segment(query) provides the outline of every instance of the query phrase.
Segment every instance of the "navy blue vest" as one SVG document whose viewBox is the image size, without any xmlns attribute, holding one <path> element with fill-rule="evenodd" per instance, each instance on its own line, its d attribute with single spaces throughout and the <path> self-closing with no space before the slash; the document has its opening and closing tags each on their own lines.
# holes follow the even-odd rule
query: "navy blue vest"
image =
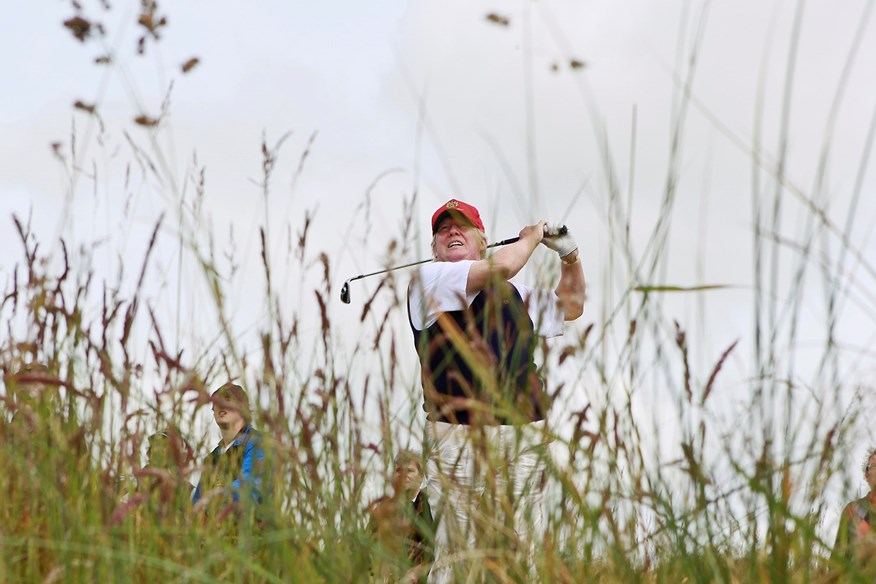
<svg viewBox="0 0 876 584">
<path fill-rule="evenodd" d="M 543 385 L 537 374 L 533 356 L 538 340 L 533 324 L 518 290 L 508 282 L 501 282 L 498 286 L 481 291 L 468 309 L 441 313 L 435 323 L 419 332 L 410 319 L 410 303 L 408 303 L 409 319 L 421 365 L 424 394 L 424 407 L 430 420 L 461 424 L 520 424 L 543 419 L 547 408 Z"/>
</svg>

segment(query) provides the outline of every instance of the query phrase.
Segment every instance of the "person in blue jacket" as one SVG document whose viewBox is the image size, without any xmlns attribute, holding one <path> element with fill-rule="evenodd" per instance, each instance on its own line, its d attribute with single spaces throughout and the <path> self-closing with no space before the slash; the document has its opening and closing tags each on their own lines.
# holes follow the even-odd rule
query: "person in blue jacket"
<svg viewBox="0 0 876 584">
<path fill-rule="evenodd" d="M 196 511 L 212 508 L 220 509 L 232 505 L 239 507 L 249 504 L 260 505 L 265 502 L 267 467 L 262 435 L 252 427 L 252 415 L 247 394 L 241 386 L 233 383 L 226 383 L 213 392 L 211 397 L 213 414 L 222 436 L 219 443 L 204 461 L 202 473 L 193 497 L 193 503 Z"/>
</svg>

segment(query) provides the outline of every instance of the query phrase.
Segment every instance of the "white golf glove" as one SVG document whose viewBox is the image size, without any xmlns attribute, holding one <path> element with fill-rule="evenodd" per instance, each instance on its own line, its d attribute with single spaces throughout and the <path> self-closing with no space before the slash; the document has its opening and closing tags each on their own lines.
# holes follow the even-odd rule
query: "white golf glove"
<svg viewBox="0 0 876 584">
<path fill-rule="evenodd" d="M 559 257 L 562 259 L 578 249 L 577 243 L 568 229 L 565 234 L 561 234 L 562 224 L 556 223 L 549 223 L 545 225 L 544 233 L 544 237 L 541 242 L 550 249 L 558 253 Z"/>
</svg>

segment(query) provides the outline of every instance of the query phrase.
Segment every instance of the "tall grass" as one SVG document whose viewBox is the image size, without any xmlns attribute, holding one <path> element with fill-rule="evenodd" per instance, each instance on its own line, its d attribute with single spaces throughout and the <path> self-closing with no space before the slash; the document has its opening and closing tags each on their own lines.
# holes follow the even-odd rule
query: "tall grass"
<svg viewBox="0 0 876 584">
<path fill-rule="evenodd" d="M 162 121 L 140 114 L 135 122 L 145 139 L 126 134 L 143 191 L 158 190 L 175 217 L 158 219 L 143 237 L 140 265 L 121 265 L 114 281 L 106 281 L 88 247 L 47 249 L 20 218 L 12 219 L 21 243 L 19 265 L 9 276 L 0 309 L 6 328 L 0 348 L 6 377 L 0 508 L 0 581 L 136 581 L 356 582 L 423 574 L 370 532 L 368 503 L 387 490 L 394 451 L 423 441 L 418 385 L 404 303 L 407 278 L 390 274 L 339 317 L 337 261 L 309 242 L 315 217 L 309 211 L 279 237 L 273 219 L 272 180 L 288 137 L 262 143 L 260 193 L 265 217 L 258 227 L 259 285 L 249 302 L 265 307 L 254 325 L 241 325 L 227 292 L 242 263 L 240 247 L 220 251 L 204 214 L 206 175 L 195 159 L 180 180 L 162 139 Z M 740 359 L 740 339 L 707 355 L 705 336 L 685 329 L 662 301 L 666 294 L 706 295 L 726 288 L 697 285 L 685 288 L 664 281 L 688 118 L 692 109 L 711 114 L 694 96 L 696 65 L 706 14 L 680 52 L 679 77 L 660 211 L 644 250 L 634 250 L 629 236 L 634 200 L 624 195 L 614 153 L 600 135 L 605 219 L 611 251 L 602 281 L 620 283 L 589 316 L 540 354 L 555 402 L 547 467 L 546 532 L 537 542 L 518 541 L 510 526 L 512 502 L 499 480 L 489 481 L 478 518 L 478 545 L 450 559 L 473 578 L 504 582 L 661 581 L 826 581 L 851 575 L 872 580 L 876 567 L 828 562 L 831 536 L 824 531 L 825 490 L 858 480 L 849 458 L 861 419 L 835 405 L 859 402 L 873 388 L 847 382 L 836 328 L 842 303 L 854 300 L 872 310 L 874 267 L 851 236 L 861 180 L 841 225 L 827 212 L 823 170 L 811 191 L 796 185 L 784 170 L 786 127 L 775 160 L 714 122 L 752 161 L 754 313 L 751 317 L 752 354 Z M 212 447 L 203 436 L 210 391 L 230 379 L 239 380 L 253 395 L 256 427 L 263 432 L 272 471 L 265 508 L 195 513 L 187 499 L 187 485 L 196 482 L 203 457 Z M 818 372 L 807 378 L 800 368 L 798 332 L 805 286 L 822 288 L 826 304 L 824 345 L 815 350 Z M 402 236 L 374 255 L 390 266 L 410 257 L 419 219 L 417 193 L 405 196 Z M 171 258 L 203 277 L 204 286 L 153 297 L 149 286 Z M 144 441 L 153 431 L 180 427 L 183 436 L 172 441 L 172 466 L 165 472 L 144 468 Z M 156 4 L 144 3 L 139 21 L 145 46 L 161 37 Z M 790 197 L 805 211 L 805 227 L 796 239 L 781 230 Z M 69 193 L 77 191 L 85 166 L 74 150 L 68 163 Z M 501 478 L 507 464 L 484 446 L 487 476 Z M 293 185 L 305 172 L 313 136 L 296 159 Z M 18 376 L 24 363 L 45 363 L 49 373 Z M 184 333 L 187 311 L 212 319 Z M 747 364 L 738 381 L 726 381 L 730 364 Z M 357 214 L 371 228 L 368 190 Z M 873 131 L 861 153 L 860 174 L 866 173 Z M 98 124 L 98 111 L 79 106 L 87 124 Z M 347 338 L 350 315 L 358 320 L 359 338 Z M 49 388 L 28 398 L 27 384 L 35 381 Z M 794 270 L 788 286 L 777 280 L 788 263 Z M 792 99 L 793 61 L 788 64 L 787 101 Z M 293 308 L 280 300 L 289 294 L 301 299 Z"/>
</svg>

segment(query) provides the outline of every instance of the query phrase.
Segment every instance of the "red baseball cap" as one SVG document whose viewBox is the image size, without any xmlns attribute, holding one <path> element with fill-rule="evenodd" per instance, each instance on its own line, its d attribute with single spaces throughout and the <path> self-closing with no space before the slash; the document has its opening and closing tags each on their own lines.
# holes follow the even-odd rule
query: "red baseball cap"
<svg viewBox="0 0 876 584">
<path fill-rule="evenodd" d="M 478 211 L 475 207 L 471 205 L 456 199 L 451 199 L 434 212 L 431 219 L 433 236 L 437 225 L 443 218 L 445 214 L 453 212 L 461 214 L 469 223 L 483 232 L 486 231 Z"/>
</svg>

